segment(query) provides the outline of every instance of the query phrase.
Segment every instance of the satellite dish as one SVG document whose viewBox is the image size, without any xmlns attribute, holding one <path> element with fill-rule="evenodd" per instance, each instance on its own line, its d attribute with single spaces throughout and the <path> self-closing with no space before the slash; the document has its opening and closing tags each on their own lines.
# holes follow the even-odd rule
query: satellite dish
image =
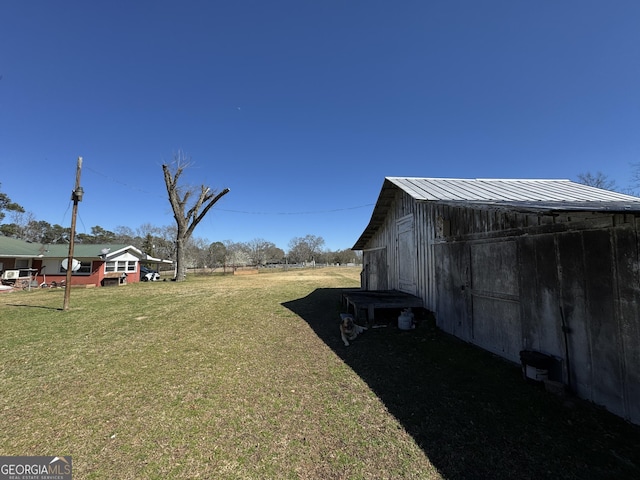
<svg viewBox="0 0 640 480">
<path fill-rule="evenodd" d="M 110 248 L 105 248 L 101 249 L 101 255 L 106 255 L 110 252 Z"/>
<path fill-rule="evenodd" d="M 75 272 L 79 270 L 81 265 L 81 262 L 76 259 L 72 259 L 72 267 L 70 271 Z M 62 260 L 61 265 L 63 269 L 68 270 L 68 259 L 66 258 Z"/>
</svg>

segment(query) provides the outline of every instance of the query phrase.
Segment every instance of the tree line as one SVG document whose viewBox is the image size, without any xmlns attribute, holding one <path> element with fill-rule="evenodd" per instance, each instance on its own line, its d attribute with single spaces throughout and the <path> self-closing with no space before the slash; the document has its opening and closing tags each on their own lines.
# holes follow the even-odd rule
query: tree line
<svg viewBox="0 0 640 480">
<path fill-rule="evenodd" d="M 126 244 L 135 246 L 152 257 L 173 260 L 177 266 L 176 280 L 182 279 L 186 268 L 202 268 L 229 265 L 265 265 L 283 263 L 310 263 L 333 264 L 361 263 L 362 253 L 349 250 L 331 251 L 323 249 L 325 241 L 322 237 L 311 235 L 291 239 L 286 253 L 271 242 L 261 238 L 256 238 L 248 242 L 219 241 L 212 243 L 193 236 L 194 229 L 207 212 L 229 189 L 216 193 L 205 185 L 196 188 L 179 186 L 178 181 L 183 171 L 189 164 L 189 160 L 181 151 L 174 156 L 173 168 L 166 164 L 162 165 L 169 201 L 173 209 L 177 225 L 160 227 L 145 223 L 135 230 L 121 225 L 112 232 L 98 226 L 91 227 L 91 233 L 77 233 L 73 241 L 82 244 Z M 0 224 L 0 234 L 36 243 L 46 244 L 69 243 L 70 228 L 38 220 L 0 190 L 0 223 L 5 217 L 5 211 L 12 215 L 12 223 Z M 577 182 L 600 188 L 621 191 L 608 176 L 599 171 L 594 174 L 588 172 L 577 174 Z M 632 164 L 634 187 L 640 186 L 640 163 Z M 635 194 L 629 188 L 625 193 Z"/>
<path fill-rule="evenodd" d="M 272 242 L 261 238 L 256 238 L 247 242 L 236 242 L 229 240 L 218 241 L 211 243 L 205 239 L 189 236 L 184 244 L 185 263 L 188 268 L 214 268 L 222 266 L 264 265 L 290 263 L 294 264 L 307 263 L 336 264 L 361 263 L 361 253 L 348 249 L 336 251 L 331 251 L 324 248 L 325 242 L 321 236 L 307 235 L 303 237 L 295 237 L 289 241 L 287 253 Z M 176 226 L 165 226 L 159 227 L 146 223 L 134 229 L 124 226 L 118 226 L 112 232 L 98 225 L 91 227 L 90 233 L 76 233 L 75 244 L 121 244 L 132 245 L 153 257 L 163 259 L 176 260 Z M 64 244 L 69 242 L 70 228 L 36 219 L 33 213 L 27 212 L 18 204 L 11 201 L 6 195 L 0 192 L 0 222 L 8 214 L 10 221 L 0 225 L 0 234 L 5 236 L 42 244 Z"/>
<path fill-rule="evenodd" d="M 217 200 L 230 190 L 226 189 L 219 193 L 214 192 L 204 185 L 198 189 L 178 186 L 178 180 L 183 170 L 190 162 L 180 151 L 174 158 L 174 168 L 163 165 L 164 176 L 170 203 L 174 211 L 177 225 L 160 227 L 144 224 L 134 230 L 121 225 L 112 232 L 99 226 L 91 227 L 91 233 L 77 233 L 74 242 L 82 244 L 122 244 L 133 245 L 152 257 L 175 261 L 181 274 L 177 274 L 177 279 L 182 279 L 186 268 L 213 268 L 221 266 L 262 265 L 285 263 L 297 264 L 302 263 L 337 264 L 361 263 L 362 253 L 348 249 L 333 251 L 324 249 L 325 240 L 321 237 L 312 235 L 290 239 L 287 253 L 271 242 L 261 238 L 256 238 L 248 242 L 218 241 L 212 243 L 192 235 L 195 227 Z M 0 223 L 5 217 L 5 211 L 12 215 L 12 222 L 0 224 L 0 235 L 43 244 L 69 243 L 70 228 L 36 219 L 32 213 L 26 211 L 0 190 Z M 608 176 L 599 171 L 594 174 L 586 172 L 577 175 L 577 182 L 608 190 L 621 191 Z M 640 163 L 632 164 L 634 187 L 640 185 Z M 188 210 L 185 209 L 191 196 L 196 199 Z M 635 194 L 631 189 L 624 189 L 625 193 Z"/>
</svg>

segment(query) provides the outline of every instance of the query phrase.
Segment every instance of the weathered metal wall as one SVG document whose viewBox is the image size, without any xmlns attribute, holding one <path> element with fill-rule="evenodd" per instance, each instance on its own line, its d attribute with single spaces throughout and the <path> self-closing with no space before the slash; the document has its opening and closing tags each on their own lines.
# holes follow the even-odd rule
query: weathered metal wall
<svg viewBox="0 0 640 480">
<path fill-rule="evenodd" d="M 396 289 L 422 297 L 426 309 L 435 311 L 435 297 L 436 289 L 433 253 L 435 229 L 433 209 L 425 203 L 418 203 L 409 195 L 402 191 L 398 191 L 383 225 L 372 238 L 363 252 L 363 258 L 365 273 L 368 268 L 371 272 L 368 281 L 363 278 L 363 285 L 377 285 L 384 284 L 389 289 Z M 412 240 L 413 255 L 408 256 L 399 251 L 399 233 L 410 217 L 412 221 L 413 227 Z M 403 288 L 406 281 L 401 282 L 402 273 L 411 271 L 414 277 L 413 285 L 408 289 Z M 382 258 L 387 258 L 385 267 L 374 265 Z M 386 283 L 380 280 L 380 275 L 383 271 L 387 276 Z M 385 256 L 380 254 L 380 249 L 385 249 Z M 414 262 L 410 267 L 406 262 Z"/>
<path fill-rule="evenodd" d="M 439 326 L 446 331 L 514 361 L 520 350 L 536 350 L 559 359 L 561 380 L 572 388 L 579 396 L 606 407 L 611 411 L 636 423 L 640 423 L 640 249 L 639 239 L 640 220 L 631 215 L 616 215 L 600 213 L 578 213 L 562 216 L 521 214 L 435 205 L 436 237 L 434 242 L 435 278 L 437 285 L 436 316 Z"/>
<path fill-rule="evenodd" d="M 388 289 L 398 289 L 396 240 L 397 236 L 397 220 L 411 211 L 405 212 L 410 206 L 402 202 L 403 197 L 409 197 L 405 194 L 398 192 L 386 217 L 383 225 L 369 241 L 367 247 L 363 252 L 363 268 L 367 271 L 375 271 L 377 276 L 381 272 L 385 272 L 387 276 L 386 284 Z M 376 261 L 384 257 L 378 251 L 384 248 L 386 252 L 384 256 L 386 263 L 385 267 L 379 266 L 375 266 Z M 370 284 L 382 282 L 379 278 L 374 279 L 372 275 L 366 283 Z"/>
<path fill-rule="evenodd" d="M 436 233 L 436 227 L 434 210 L 429 203 L 421 202 L 417 202 L 415 210 L 415 224 L 416 244 L 417 250 L 416 254 L 417 266 L 417 295 L 423 299 L 425 308 L 435 312 L 436 302 L 436 294 L 434 246 L 434 240 Z"/>
<path fill-rule="evenodd" d="M 370 290 L 374 291 L 379 290 L 388 290 L 388 274 L 387 270 L 388 266 L 387 257 L 387 247 L 378 247 L 380 248 L 370 249 L 365 252 L 365 260 L 362 273 L 362 288 L 366 290 Z"/>
<path fill-rule="evenodd" d="M 633 214 L 615 214 L 603 212 L 529 213 L 416 200 L 402 190 L 398 190 L 383 222 L 364 248 L 365 276 L 369 270 L 371 288 L 399 289 L 410 284 L 411 292 L 421 297 L 426 308 L 434 311 L 439 326 L 449 333 L 516 362 L 521 350 L 534 350 L 553 356 L 560 366 L 552 372 L 581 397 L 590 400 L 635 423 L 640 423 L 640 217 Z M 400 281 L 400 273 L 405 275 L 413 271 L 414 282 Z M 415 256 L 408 255 L 401 248 L 415 249 Z M 411 224 L 413 243 L 407 238 Z M 403 262 L 416 262 L 407 269 Z"/>
</svg>

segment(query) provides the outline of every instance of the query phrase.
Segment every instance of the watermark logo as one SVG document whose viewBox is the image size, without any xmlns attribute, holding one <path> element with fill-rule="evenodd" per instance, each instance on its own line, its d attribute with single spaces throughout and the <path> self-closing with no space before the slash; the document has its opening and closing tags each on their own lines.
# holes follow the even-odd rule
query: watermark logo
<svg viewBox="0 0 640 480">
<path fill-rule="evenodd" d="M 0 480 L 72 480 L 72 460 L 71 456 L 54 457 L 50 456 L 0 456 Z"/>
</svg>

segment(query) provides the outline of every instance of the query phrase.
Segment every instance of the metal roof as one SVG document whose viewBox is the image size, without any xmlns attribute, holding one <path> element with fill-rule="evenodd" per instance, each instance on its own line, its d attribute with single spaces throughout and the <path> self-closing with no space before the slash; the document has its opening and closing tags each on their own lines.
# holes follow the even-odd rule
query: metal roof
<svg viewBox="0 0 640 480">
<path fill-rule="evenodd" d="M 417 201 L 432 202 L 479 208 L 498 208 L 532 212 L 559 211 L 585 211 L 640 212 L 640 198 L 633 196 L 576 183 L 566 179 L 465 179 L 398 177 L 386 177 L 368 225 L 354 246 L 353 250 L 361 250 L 382 224 L 398 190 L 404 191 Z"/>
<path fill-rule="evenodd" d="M 491 203 L 497 202 L 506 203 L 525 203 L 530 202 L 536 206 L 539 202 L 545 203 L 550 202 L 563 204 L 567 206 L 576 202 L 584 202 L 596 204 L 603 202 L 628 202 L 640 207 L 640 198 L 576 183 L 565 179 L 461 179 L 431 178 L 387 177 L 387 180 L 403 190 L 417 200 L 430 201 L 453 201 Z"/>
<path fill-rule="evenodd" d="M 0 235 L 0 258 L 31 258 L 40 254 L 41 245 L 13 238 Z"/>
<path fill-rule="evenodd" d="M 68 256 L 69 244 L 47 244 L 33 243 L 0 235 L 0 257 L 7 258 L 65 258 Z M 101 258 L 109 258 L 121 253 L 125 250 L 130 250 L 140 257 L 144 256 L 143 252 L 133 246 L 124 244 L 74 244 L 74 257 L 81 258 L 100 258 L 102 254 L 105 256 Z M 103 254 L 103 249 L 107 254 Z"/>
</svg>

